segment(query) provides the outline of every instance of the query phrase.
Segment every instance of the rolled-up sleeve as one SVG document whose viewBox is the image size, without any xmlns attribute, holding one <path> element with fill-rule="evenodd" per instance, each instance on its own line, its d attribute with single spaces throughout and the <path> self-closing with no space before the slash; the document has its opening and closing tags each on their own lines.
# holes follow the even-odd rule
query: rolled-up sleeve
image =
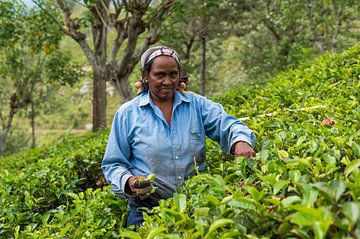
<svg viewBox="0 0 360 239">
<path fill-rule="evenodd" d="M 129 157 L 130 159 L 130 146 L 127 137 L 127 125 L 126 118 L 124 112 L 117 112 L 114 117 L 110 133 L 108 142 L 102 163 L 102 168 L 104 175 L 106 179 L 112 187 L 113 190 L 118 196 L 123 197 L 125 196 L 125 185 L 127 181 L 132 175 L 128 169 L 130 166 Z"/>
<path fill-rule="evenodd" d="M 206 133 L 207 136 L 213 140 L 217 141 L 224 150 L 229 153 L 231 149 L 232 145 L 239 141 L 243 141 L 254 147 L 256 138 L 252 130 L 248 128 L 245 124 L 238 119 L 226 113 L 221 105 L 210 100 L 202 98 L 201 105 L 201 109 L 203 121 Z"/>
</svg>

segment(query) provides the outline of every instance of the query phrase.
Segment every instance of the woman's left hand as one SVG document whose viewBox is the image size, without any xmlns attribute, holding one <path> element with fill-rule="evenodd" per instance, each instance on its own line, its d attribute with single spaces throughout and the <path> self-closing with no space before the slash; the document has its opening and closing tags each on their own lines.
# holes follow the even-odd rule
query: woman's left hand
<svg viewBox="0 0 360 239">
<path fill-rule="evenodd" d="M 252 147 L 247 143 L 243 141 L 240 141 L 235 144 L 234 153 L 235 156 L 243 156 L 247 159 L 251 158 L 256 156 L 256 153 Z"/>
</svg>

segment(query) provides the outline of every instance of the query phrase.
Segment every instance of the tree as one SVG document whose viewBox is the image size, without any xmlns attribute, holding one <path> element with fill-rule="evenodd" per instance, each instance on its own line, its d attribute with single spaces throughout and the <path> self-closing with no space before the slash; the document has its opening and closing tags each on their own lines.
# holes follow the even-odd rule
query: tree
<svg viewBox="0 0 360 239">
<path fill-rule="evenodd" d="M 41 97 L 43 103 L 47 91 L 59 84 L 71 84 L 77 81 L 81 75 L 79 71 L 73 68 L 69 62 L 69 59 L 57 50 L 61 35 L 57 27 L 45 20 L 44 16 L 34 10 L 29 10 L 16 2 L 10 1 L 0 2 L 1 20 L 0 55 L 1 59 L 0 68 L 0 77 L 1 81 L 0 96 L 0 122 L 2 129 L 0 137 L 0 155 L 4 155 L 6 140 L 15 115 L 21 110 L 31 106 L 30 115 L 32 128 L 33 142 L 35 146 L 35 120 L 36 98 Z"/>
<path fill-rule="evenodd" d="M 290 66 L 294 66 L 312 56 L 327 51 L 336 51 L 343 48 L 351 42 L 355 42 L 357 37 L 352 37 L 350 29 L 353 25 L 355 19 L 358 18 L 357 1 L 351 0 L 310 1 L 282 0 L 276 1 L 268 0 L 264 1 L 260 0 L 252 1 L 248 0 L 247 4 L 250 8 L 250 14 L 243 18 L 238 18 L 247 23 L 249 33 L 245 37 L 245 41 L 241 56 L 244 66 L 250 74 L 270 76 Z"/>
<path fill-rule="evenodd" d="M 143 52 L 152 44 L 158 41 L 158 31 L 164 16 L 176 2 L 172 0 L 155 1 L 149 0 L 141 1 L 131 0 L 127 1 L 121 0 L 98 0 L 74 1 L 77 4 L 69 4 L 69 1 L 61 0 L 57 0 L 58 8 L 62 10 L 63 19 L 61 20 L 40 2 L 33 1 L 45 11 L 56 21 L 63 32 L 79 44 L 93 70 L 93 131 L 102 129 L 106 127 L 106 81 L 110 82 L 115 88 L 119 94 L 122 102 L 130 100 L 134 95 L 128 79 L 131 73 L 138 62 Z M 72 16 L 72 12 L 75 6 L 81 6 L 86 14 L 82 17 L 76 17 Z M 115 34 L 111 50 L 108 49 L 108 37 L 109 31 Z M 91 30 L 92 46 L 87 41 L 86 30 L 89 26 Z"/>
<path fill-rule="evenodd" d="M 199 94 L 206 95 L 207 69 L 209 59 L 208 53 L 212 51 L 215 52 L 217 47 L 215 44 L 209 47 L 210 42 L 216 39 L 220 42 L 225 39 L 231 34 L 233 26 L 239 20 L 233 17 L 235 10 L 239 14 L 247 10 L 243 6 L 243 1 L 235 1 L 229 0 L 225 1 L 203 0 L 194 0 L 190 1 L 180 1 L 176 8 L 172 17 L 167 20 L 166 26 L 168 30 L 163 32 L 162 41 L 178 50 L 182 60 L 183 71 L 188 72 L 199 72 Z M 194 52 L 199 53 L 200 57 L 194 56 Z M 195 70 L 194 65 L 199 68 Z M 239 7 L 235 7 L 237 4 Z"/>
</svg>

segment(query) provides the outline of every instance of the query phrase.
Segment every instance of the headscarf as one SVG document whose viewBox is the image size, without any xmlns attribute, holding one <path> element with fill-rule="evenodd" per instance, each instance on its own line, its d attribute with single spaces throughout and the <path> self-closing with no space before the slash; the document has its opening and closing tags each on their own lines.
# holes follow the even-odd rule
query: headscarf
<svg viewBox="0 0 360 239">
<path fill-rule="evenodd" d="M 142 54 L 141 59 L 141 67 L 143 71 L 145 66 L 145 65 L 150 62 L 155 58 L 159 56 L 167 56 L 171 57 L 176 60 L 176 61 L 180 67 L 180 61 L 178 57 L 178 55 L 176 51 L 168 47 L 164 46 L 155 46 L 157 47 L 152 47 L 148 49 Z"/>
</svg>

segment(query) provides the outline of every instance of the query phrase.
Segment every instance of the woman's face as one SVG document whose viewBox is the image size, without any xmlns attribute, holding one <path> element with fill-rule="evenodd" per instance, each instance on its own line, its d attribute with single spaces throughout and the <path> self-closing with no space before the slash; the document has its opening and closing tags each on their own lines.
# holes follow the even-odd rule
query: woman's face
<svg viewBox="0 0 360 239">
<path fill-rule="evenodd" d="M 148 80 L 149 86 L 149 91 L 154 101 L 161 101 L 163 102 L 172 100 L 177 87 L 179 83 L 179 67 L 175 59 L 171 57 L 167 56 L 160 56 L 155 58 L 153 62 L 149 73 L 145 78 L 145 80 Z"/>
</svg>

